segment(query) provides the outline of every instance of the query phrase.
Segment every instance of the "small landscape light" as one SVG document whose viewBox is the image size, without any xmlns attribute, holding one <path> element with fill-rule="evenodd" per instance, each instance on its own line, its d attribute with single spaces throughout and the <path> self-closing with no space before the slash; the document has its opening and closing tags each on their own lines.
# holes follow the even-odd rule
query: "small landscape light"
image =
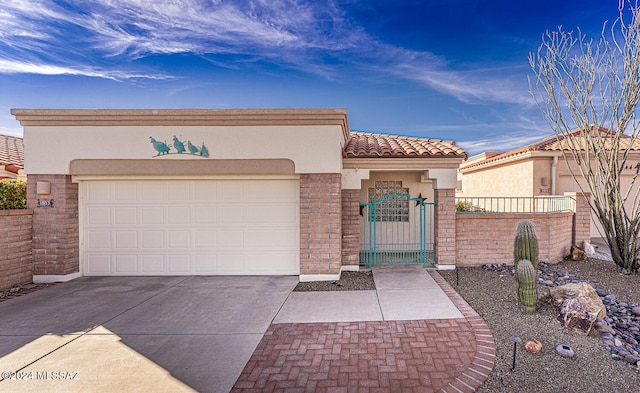
<svg viewBox="0 0 640 393">
<path fill-rule="evenodd" d="M 521 342 L 521 340 L 518 334 L 514 333 L 510 338 L 514 345 L 513 346 L 513 356 L 511 372 L 515 371 L 516 367 L 516 357 L 517 343 Z"/>
</svg>

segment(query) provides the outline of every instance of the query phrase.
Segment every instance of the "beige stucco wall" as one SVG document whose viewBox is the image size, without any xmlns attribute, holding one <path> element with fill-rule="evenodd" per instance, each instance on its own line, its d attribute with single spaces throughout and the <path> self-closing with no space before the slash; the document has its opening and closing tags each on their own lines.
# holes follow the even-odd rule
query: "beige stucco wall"
<svg viewBox="0 0 640 393">
<path fill-rule="evenodd" d="M 536 157 L 532 159 L 533 170 L 532 194 L 534 196 L 547 196 L 552 195 L 552 171 L 553 157 Z M 556 189 L 556 194 L 558 193 Z"/>
<path fill-rule="evenodd" d="M 174 134 L 182 141 L 190 140 L 195 146 L 200 147 L 204 143 L 208 149 L 210 158 L 221 159 L 248 159 L 281 158 L 291 159 L 295 164 L 295 173 L 339 173 L 341 169 L 341 150 L 344 140 L 342 128 L 337 125 L 287 125 L 283 126 L 24 126 L 25 162 L 25 170 L 27 174 L 45 173 L 50 174 L 69 174 L 69 162 L 75 159 L 146 159 L 159 160 L 200 158 L 190 154 L 171 154 L 158 157 L 154 157 L 157 153 L 150 142 L 150 137 L 171 144 Z"/>
<path fill-rule="evenodd" d="M 477 170 L 470 172 L 462 172 L 462 192 L 460 196 L 473 197 L 500 196 L 501 197 L 532 196 L 534 176 L 534 165 L 532 161 L 528 160 L 520 160 L 489 168 Z"/>
</svg>

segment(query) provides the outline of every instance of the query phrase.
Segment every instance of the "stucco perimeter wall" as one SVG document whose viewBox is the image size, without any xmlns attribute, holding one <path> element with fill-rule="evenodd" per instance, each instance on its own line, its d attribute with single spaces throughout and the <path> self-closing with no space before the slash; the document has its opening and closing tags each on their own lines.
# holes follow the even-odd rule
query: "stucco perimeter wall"
<svg viewBox="0 0 640 393">
<path fill-rule="evenodd" d="M 27 209 L 22 210 L 0 210 L 0 290 L 7 289 L 18 284 L 26 284 L 32 282 L 32 226 L 33 210 Z"/>
<path fill-rule="evenodd" d="M 495 196 L 504 197 L 527 196 L 532 196 L 533 192 L 534 166 L 533 162 L 529 160 L 521 160 L 486 169 L 482 169 L 462 174 L 462 188 L 464 196 L 476 197 Z"/>
<path fill-rule="evenodd" d="M 537 234 L 539 245 L 539 260 L 552 263 L 558 262 L 569 254 L 572 240 L 574 212 L 568 212 L 549 214 L 456 214 L 456 266 L 478 266 L 489 263 L 504 263 L 513 265 L 513 247 L 515 234 L 518 223 L 522 220 L 529 220 L 533 222 Z"/>
</svg>

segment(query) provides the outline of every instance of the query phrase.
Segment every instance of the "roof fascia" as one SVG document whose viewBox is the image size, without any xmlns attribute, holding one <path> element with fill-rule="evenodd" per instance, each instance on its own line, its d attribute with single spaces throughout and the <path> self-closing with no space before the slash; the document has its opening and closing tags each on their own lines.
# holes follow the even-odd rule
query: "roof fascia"
<svg viewBox="0 0 640 393">
<path fill-rule="evenodd" d="M 149 126 L 158 125 L 181 126 L 243 126 L 304 125 L 340 125 L 345 142 L 349 140 L 350 135 L 347 111 L 343 108 L 279 108 L 257 109 L 19 109 L 11 109 L 11 114 L 15 116 L 22 126 L 99 126 L 142 125 Z"/>
</svg>

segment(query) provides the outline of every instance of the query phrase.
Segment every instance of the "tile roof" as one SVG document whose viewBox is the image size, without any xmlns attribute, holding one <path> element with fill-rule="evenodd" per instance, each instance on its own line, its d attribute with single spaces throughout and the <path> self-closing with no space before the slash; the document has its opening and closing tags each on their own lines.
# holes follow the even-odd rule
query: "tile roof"
<svg viewBox="0 0 640 393">
<path fill-rule="evenodd" d="M 351 131 L 350 138 L 344 149 L 345 157 L 354 158 L 403 157 L 467 157 L 467 153 L 461 148 L 455 145 L 455 142 L 428 138 L 357 132 Z"/>
<path fill-rule="evenodd" d="M 24 166 L 24 152 L 23 139 L 18 137 L 4 135 L 0 134 L 0 165 L 4 166 L 13 165 L 21 170 Z"/>
<path fill-rule="evenodd" d="M 562 151 L 565 147 L 562 141 L 568 137 L 568 133 L 563 135 L 553 135 L 534 143 L 506 152 L 498 154 L 491 153 L 491 157 L 488 153 L 486 159 L 472 163 L 466 166 L 463 165 L 464 168 L 471 168 L 498 161 L 508 158 L 524 154 L 525 153 L 535 151 Z M 620 138 L 620 149 L 626 149 L 631 138 L 625 135 Z M 616 131 L 611 131 L 600 126 L 597 131 L 605 135 L 605 139 L 607 134 L 614 135 Z M 640 151 L 640 139 L 635 139 L 630 150 L 635 151 Z M 582 132 L 581 130 L 575 130 L 570 133 L 578 137 Z M 584 138 L 574 140 L 580 141 L 584 147 Z"/>
</svg>

